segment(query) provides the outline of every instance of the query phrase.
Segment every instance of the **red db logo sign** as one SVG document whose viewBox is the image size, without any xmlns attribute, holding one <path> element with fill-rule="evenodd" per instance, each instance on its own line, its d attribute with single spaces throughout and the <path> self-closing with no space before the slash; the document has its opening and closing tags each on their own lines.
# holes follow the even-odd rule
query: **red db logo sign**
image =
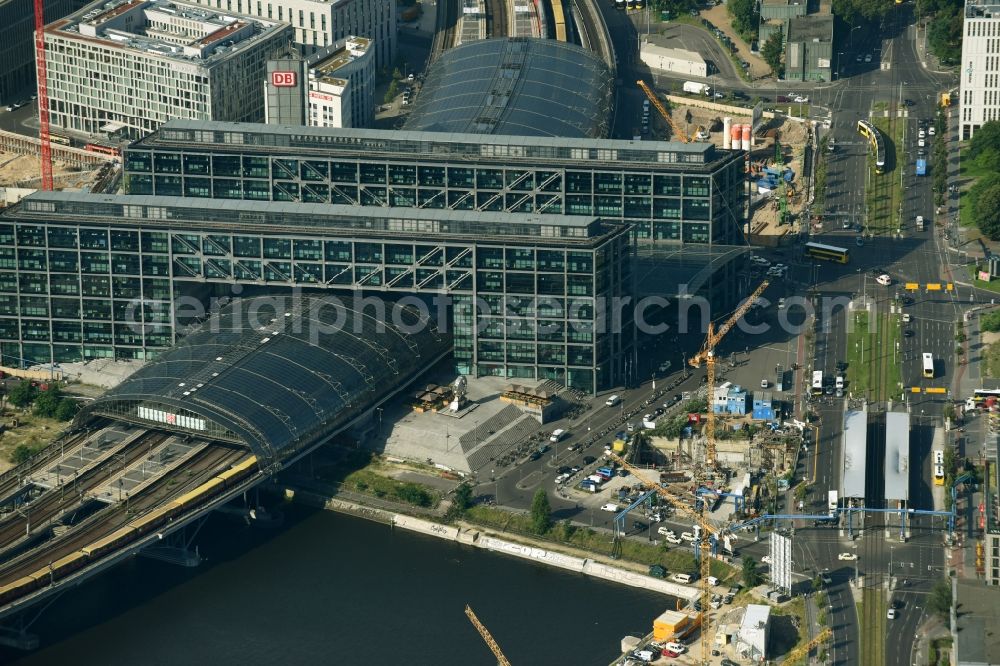
<svg viewBox="0 0 1000 666">
<path fill-rule="evenodd" d="M 273 86 L 278 87 L 292 87 L 296 86 L 296 73 L 289 71 L 276 71 L 271 73 L 271 81 Z"/>
</svg>

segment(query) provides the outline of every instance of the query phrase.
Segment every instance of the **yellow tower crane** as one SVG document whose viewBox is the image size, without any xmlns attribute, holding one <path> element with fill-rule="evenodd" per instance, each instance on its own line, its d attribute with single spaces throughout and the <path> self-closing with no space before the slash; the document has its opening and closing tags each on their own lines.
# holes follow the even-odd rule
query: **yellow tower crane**
<svg viewBox="0 0 1000 666">
<path fill-rule="evenodd" d="M 832 636 L 832 632 L 830 628 L 824 628 L 818 635 L 805 644 L 787 654 L 782 661 L 783 664 L 791 664 L 796 660 L 807 655 L 813 649 L 828 639 Z"/>
<path fill-rule="evenodd" d="M 760 284 L 746 301 L 732 313 L 729 319 L 716 330 L 710 321 L 707 334 L 701 350 L 689 360 L 689 365 L 698 368 L 704 360 L 707 367 L 707 390 L 708 408 L 705 428 L 706 448 L 705 462 L 706 468 L 714 469 L 716 465 L 715 430 L 715 414 L 713 405 L 715 384 L 715 347 L 737 322 L 741 318 L 745 315 L 770 283 L 765 280 Z"/>
<path fill-rule="evenodd" d="M 684 143 L 692 141 L 686 134 L 673 120 L 670 114 L 653 90 L 643 80 L 638 80 L 637 84 L 670 127 L 673 133 L 674 138 Z"/>
<path fill-rule="evenodd" d="M 721 531 L 705 520 L 703 516 L 688 506 L 681 497 L 671 492 L 658 483 L 645 477 L 645 470 L 635 467 L 613 452 L 608 452 L 608 456 L 615 460 L 632 474 L 643 485 L 652 489 L 669 502 L 676 510 L 692 520 L 702 528 L 700 543 L 700 558 L 699 583 L 701 595 L 701 611 L 702 615 L 700 635 L 701 649 L 701 664 L 709 664 L 711 649 L 709 643 L 710 624 L 708 611 L 710 607 L 710 587 L 708 581 L 710 574 L 711 546 L 709 537 L 714 534 L 717 539 L 723 539 Z"/>
<path fill-rule="evenodd" d="M 499 666 L 511 666 L 511 665 L 486 627 L 482 624 L 469 605 L 466 605 L 465 612 L 471 622 L 495 656 Z"/>
</svg>

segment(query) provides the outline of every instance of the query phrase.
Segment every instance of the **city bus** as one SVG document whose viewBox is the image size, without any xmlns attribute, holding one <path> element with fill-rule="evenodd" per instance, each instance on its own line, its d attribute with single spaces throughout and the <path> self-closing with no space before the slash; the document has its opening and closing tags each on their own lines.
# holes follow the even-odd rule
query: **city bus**
<svg viewBox="0 0 1000 666">
<path fill-rule="evenodd" d="M 932 353 L 922 353 L 922 370 L 924 378 L 934 378 L 934 361 Z"/>
<path fill-rule="evenodd" d="M 1000 389 L 975 389 L 973 399 L 977 404 L 991 397 L 1000 400 Z"/>
<path fill-rule="evenodd" d="M 940 486 L 944 485 L 944 459 L 943 450 L 933 450 L 934 484 Z"/>
<path fill-rule="evenodd" d="M 849 249 L 812 242 L 805 243 L 806 254 L 814 258 L 843 263 L 847 263 L 849 259 Z"/>
<path fill-rule="evenodd" d="M 814 371 L 812 375 L 811 391 L 813 395 L 821 395 L 823 392 L 823 371 Z"/>
</svg>

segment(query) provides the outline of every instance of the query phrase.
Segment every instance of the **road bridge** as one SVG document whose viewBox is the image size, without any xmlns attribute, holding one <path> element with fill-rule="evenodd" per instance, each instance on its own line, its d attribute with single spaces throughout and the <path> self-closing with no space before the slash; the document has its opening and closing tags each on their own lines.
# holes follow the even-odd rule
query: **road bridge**
<svg viewBox="0 0 1000 666">
<path fill-rule="evenodd" d="M 290 464 L 362 419 L 450 352 L 450 339 L 419 308 L 392 306 L 391 322 L 324 297 L 299 295 L 237 299 L 205 321 L 169 351 L 81 410 L 70 429 L 42 454 L 0 478 L 0 617 L 20 620 L 15 629 L 0 630 L 0 641 L 24 648 L 36 646 L 25 611 L 46 598 L 52 598 L 128 556 L 142 552 L 182 564 L 198 563 L 188 550 L 189 540 L 175 540 L 184 528 L 263 479 Z"/>
</svg>

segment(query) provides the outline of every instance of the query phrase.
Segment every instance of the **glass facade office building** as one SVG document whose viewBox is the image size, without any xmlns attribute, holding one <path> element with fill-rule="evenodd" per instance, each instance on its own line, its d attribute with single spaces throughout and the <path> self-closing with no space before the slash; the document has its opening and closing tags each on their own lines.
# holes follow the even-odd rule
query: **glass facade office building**
<svg viewBox="0 0 1000 666">
<path fill-rule="evenodd" d="M 284 292 L 297 288 L 353 299 L 355 294 L 388 304 L 404 299 L 423 302 L 453 337 L 455 369 L 463 374 L 552 379 L 589 393 L 622 384 L 635 333 L 626 311 L 621 321 L 611 312 L 630 291 L 633 253 L 626 224 L 596 217 L 248 201 L 218 202 L 176 197 L 39 192 L 0 213 L 0 353 L 5 366 L 102 358 L 150 358 L 179 339 L 185 323 L 198 317 L 197 303 L 244 294 Z"/>
<path fill-rule="evenodd" d="M 127 193 L 235 200 L 323 203 L 379 208 L 390 207 L 597 217 L 631 223 L 633 237 L 639 241 L 712 246 L 741 244 L 745 215 L 744 153 L 720 150 L 707 143 L 694 143 L 507 136 L 336 128 L 279 127 L 259 124 L 175 120 L 125 149 L 125 185 Z"/>
</svg>

